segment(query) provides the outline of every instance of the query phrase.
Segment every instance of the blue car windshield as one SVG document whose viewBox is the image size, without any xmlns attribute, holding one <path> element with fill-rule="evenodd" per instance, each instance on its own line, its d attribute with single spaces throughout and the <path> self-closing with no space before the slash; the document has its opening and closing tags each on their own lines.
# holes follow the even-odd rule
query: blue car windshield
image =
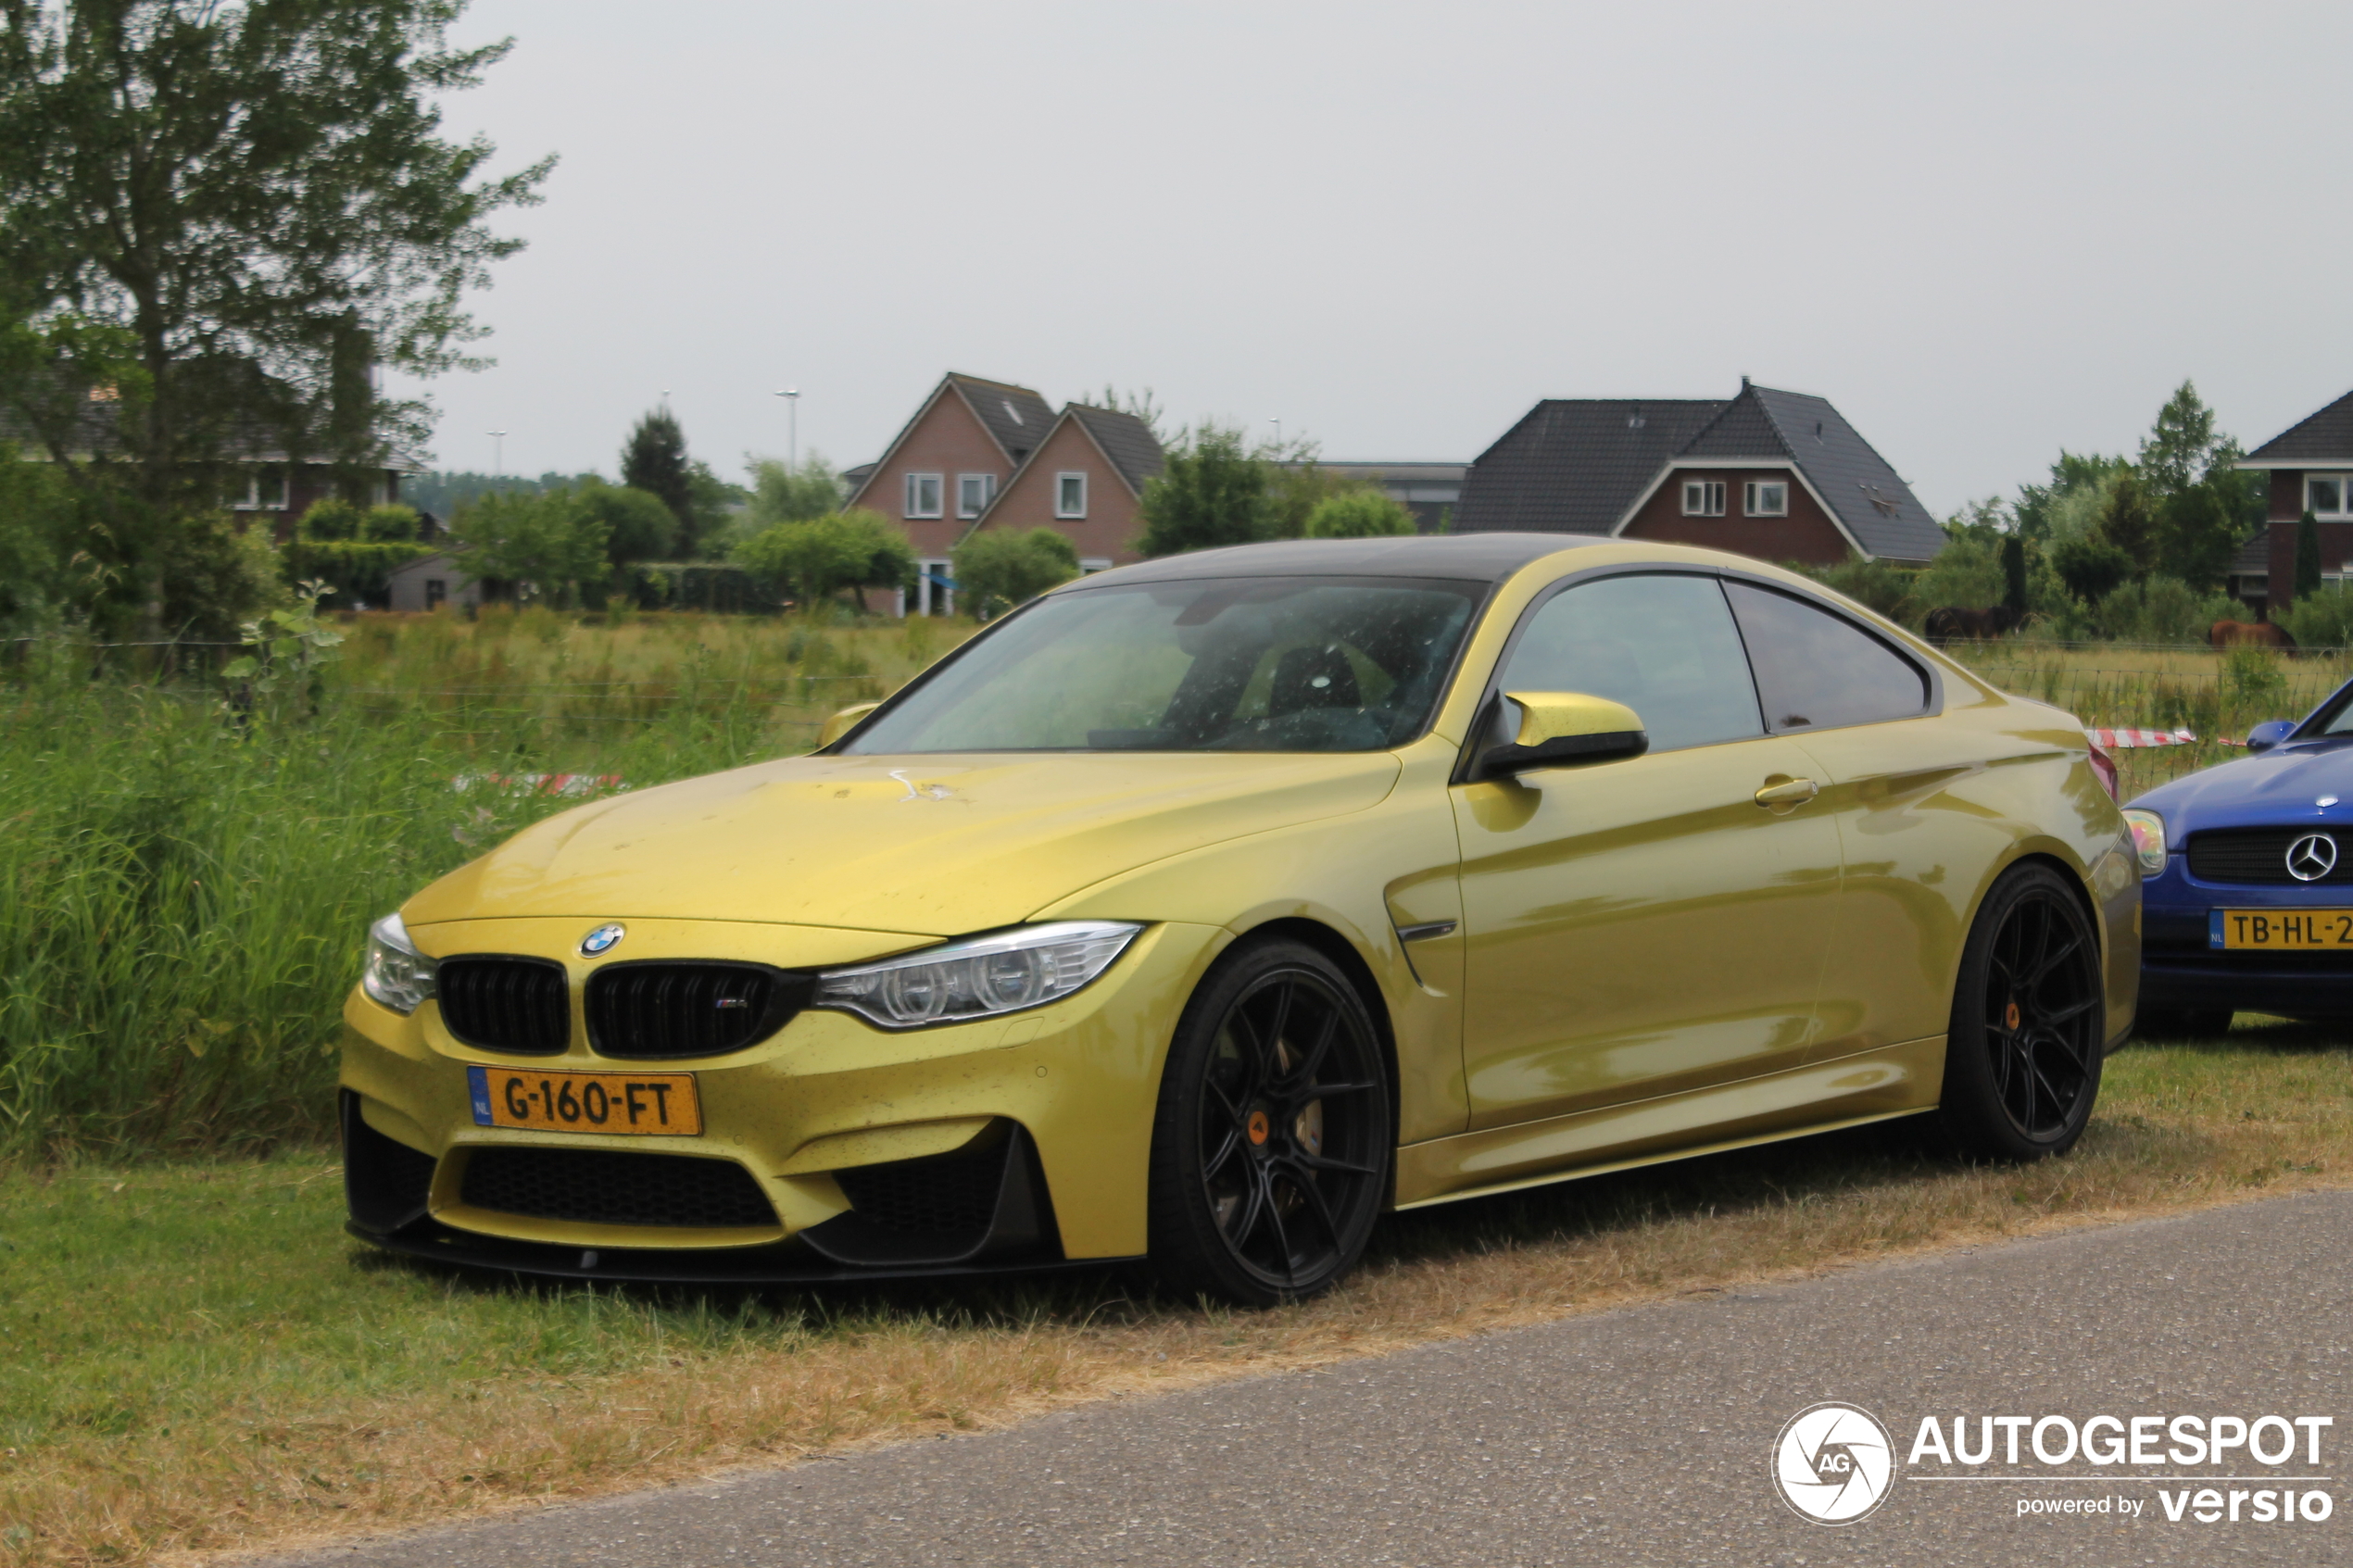
<svg viewBox="0 0 2353 1568">
<path fill-rule="evenodd" d="M 1042 598 L 952 656 L 839 749 L 863 755 L 975 751 L 1368 751 L 1410 740 L 1424 728 L 1488 584 L 1423 579 L 1294 577 L 1192 580 L 1077 589 Z"/>
</svg>

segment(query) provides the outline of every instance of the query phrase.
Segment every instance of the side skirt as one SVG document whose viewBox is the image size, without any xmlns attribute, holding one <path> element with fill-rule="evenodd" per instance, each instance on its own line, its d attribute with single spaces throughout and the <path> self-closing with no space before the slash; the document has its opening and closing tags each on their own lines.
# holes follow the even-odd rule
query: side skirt
<svg viewBox="0 0 2353 1568">
<path fill-rule="evenodd" d="M 1945 1037 L 1941 1035 L 1713 1087 L 1408 1145 L 1397 1150 L 1397 1210 L 1406 1210 L 1748 1147 L 1933 1110 L 1941 1089 Z"/>
</svg>

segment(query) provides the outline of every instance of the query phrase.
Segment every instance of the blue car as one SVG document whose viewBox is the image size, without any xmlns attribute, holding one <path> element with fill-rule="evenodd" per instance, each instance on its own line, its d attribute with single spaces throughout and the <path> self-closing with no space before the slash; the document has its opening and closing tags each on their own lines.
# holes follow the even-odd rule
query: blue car
<svg viewBox="0 0 2353 1568">
<path fill-rule="evenodd" d="M 2143 967 L 2137 1032 L 2154 1035 L 2219 1034 L 2239 1010 L 2308 1019 L 2353 1018 L 2353 682 L 2347 682 L 2302 721 L 2276 721 L 2258 726 L 2247 735 L 2249 756 L 2174 780 L 2136 797 L 2124 812 L 2143 872 Z"/>
</svg>

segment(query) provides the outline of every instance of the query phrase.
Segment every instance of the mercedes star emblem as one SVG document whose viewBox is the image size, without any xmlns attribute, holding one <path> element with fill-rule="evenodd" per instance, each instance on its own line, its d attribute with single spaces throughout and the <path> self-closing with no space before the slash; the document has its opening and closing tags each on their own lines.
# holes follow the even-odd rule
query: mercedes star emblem
<svg viewBox="0 0 2353 1568">
<path fill-rule="evenodd" d="M 2321 834 L 2309 834 L 2296 839 L 2287 849 L 2285 863 L 2290 875 L 2300 882 L 2309 883 L 2318 881 L 2329 874 L 2336 865 L 2338 849 L 2332 836 Z"/>
</svg>

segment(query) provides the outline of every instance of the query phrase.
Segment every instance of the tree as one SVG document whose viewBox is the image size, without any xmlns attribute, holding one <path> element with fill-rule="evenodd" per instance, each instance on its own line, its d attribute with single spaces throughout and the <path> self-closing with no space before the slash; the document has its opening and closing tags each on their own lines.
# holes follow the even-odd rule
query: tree
<svg viewBox="0 0 2353 1568">
<path fill-rule="evenodd" d="M 2150 433 L 2140 444 L 2136 467 L 2142 481 L 2162 501 L 2202 482 L 2211 468 L 2219 443 L 2213 412 L 2202 401 L 2191 382 L 2186 379 L 2161 408 Z"/>
<path fill-rule="evenodd" d="M 2018 532 L 2026 539 L 2040 541 L 2054 533 L 2053 505 L 2078 491 L 2096 488 L 2131 467 L 2125 458 L 2062 452 L 2051 467 L 2050 483 L 2022 485 L 2014 509 Z"/>
<path fill-rule="evenodd" d="M 1153 556 L 1258 542 L 1273 536 L 1274 519 L 1268 495 L 1270 464 L 1246 448 L 1241 430 L 1210 423 L 1168 455 L 1164 471 L 1147 483 L 1139 506 L 1145 523 L 1139 542 L 1144 554 Z"/>
<path fill-rule="evenodd" d="M 576 602 L 589 590 L 602 583 L 609 571 L 608 523 L 596 506 L 583 503 L 576 492 L 561 491 L 544 495 L 497 494 L 484 496 L 459 514 L 452 530 L 457 552 L 472 575 L 523 584 L 558 602 Z"/>
<path fill-rule="evenodd" d="M 1075 547 L 1065 535 L 1048 526 L 1023 531 L 989 529 L 970 535 L 952 551 L 953 569 L 959 591 L 966 596 L 967 606 L 976 613 L 988 613 L 992 605 L 1015 607 L 1081 573 Z"/>
<path fill-rule="evenodd" d="M 2229 485 L 2199 482 L 2167 496 L 2159 508 L 2157 561 L 2158 571 L 2201 592 L 2215 590 L 2224 583 L 2245 530 L 2233 511 Z"/>
<path fill-rule="evenodd" d="M 2128 553 L 2096 533 L 2062 539 L 2054 544 L 2048 554 L 2052 565 L 2071 595 L 2086 605 L 2095 604 L 2134 575 L 2135 561 Z"/>
<path fill-rule="evenodd" d="M 373 372 L 381 366 L 421 377 L 466 364 L 461 346 L 480 335 L 459 301 L 522 242 L 492 234 L 484 220 L 499 208 L 533 203 L 551 159 L 497 181 L 479 178 L 494 149 L 481 137 L 459 144 L 439 137 L 441 95 L 474 84 L 509 44 L 454 50 L 445 41 L 464 0 L 285 0 L 225 6 L 210 0 L 0 0 L 0 404 L 83 493 L 102 527 L 119 605 L 161 621 L 170 533 L 204 516 L 257 444 L 359 474 L 383 461 L 386 445 L 427 433 L 427 406 L 382 396 Z"/>
<path fill-rule="evenodd" d="M 2015 534 L 2004 538 L 2000 546 L 2000 558 L 2004 582 L 2003 606 L 2022 616 L 2029 608 L 2027 563 L 2024 541 Z"/>
<path fill-rule="evenodd" d="M 2101 536 L 2131 559 L 2133 575 L 2145 575 L 2156 564 L 2159 544 L 2158 523 L 2147 492 L 2134 473 L 2127 472 L 2114 480 L 2099 515 L 2098 529 Z"/>
<path fill-rule="evenodd" d="M 1413 513 L 1383 492 L 1366 487 L 1353 489 L 1322 501 L 1306 519 L 1304 536 L 1310 538 L 1361 538 L 1412 535 L 1418 532 Z"/>
<path fill-rule="evenodd" d="M 2322 584 L 2322 566 L 2316 514 L 2308 508 L 2300 517 L 2296 533 L 2294 581 L 2294 594 L 2298 598 L 2318 592 Z"/>
<path fill-rule="evenodd" d="M 755 526 L 763 528 L 777 522 L 804 521 L 838 512 L 846 496 L 838 474 L 822 456 L 813 452 L 796 467 L 774 458 L 750 458 L 747 470 L 753 483 L 749 504 L 749 517 Z"/>
<path fill-rule="evenodd" d="M 730 558 L 754 576 L 774 587 L 792 591 L 804 607 L 814 606 L 846 587 L 853 590 L 860 611 L 866 610 L 865 587 L 903 588 L 912 582 L 916 558 L 905 535 L 876 513 L 860 508 L 812 519 L 778 522 L 746 538 L 736 546 Z"/>
<path fill-rule="evenodd" d="M 691 543 L 691 552 L 682 544 L 680 555 L 710 559 L 724 558 L 736 533 L 738 517 L 750 499 L 749 490 L 721 478 L 701 459 L 693 459 L 688 466 L 691 503 L 695 522 L 692 532 L 682 538 Z"/>
<path fill-rule="evenodd" d="M 680 528 L 673 513 L 660 496 L 640 488 L 611 485 L 594 479 L 547 498 L 594 516 L 604 529 L 606 558 L 615 566 L 668 558 Z"/>
<path fill-rule="evenodd" d="M 693 477 L 682 428 L 666 407 L 647 412 L 632 430 L 621 456 L 621 484 L 656 496 L 670 511 L 675 521 L 673 536 L 682 544 L 682 554 L 693 554 L 698 521 L 695 508 Z"/>
</svg>

